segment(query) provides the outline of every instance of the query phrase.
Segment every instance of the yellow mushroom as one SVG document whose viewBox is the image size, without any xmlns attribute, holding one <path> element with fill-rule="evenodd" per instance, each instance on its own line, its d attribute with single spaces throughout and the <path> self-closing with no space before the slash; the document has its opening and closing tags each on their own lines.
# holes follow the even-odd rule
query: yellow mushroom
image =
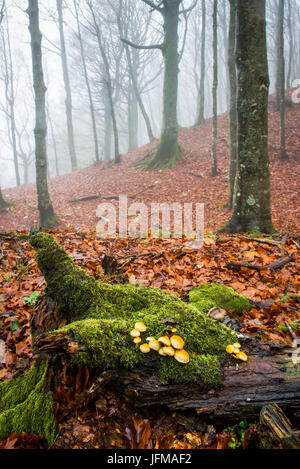
<svg viewBox="0 0 300 469">
<path fill-rule="evenodd" d="M 146 340 L 146 342 L 151 342 L 149 341 L 157 340 L 153 337 L 147 337 Z"/>
<path fill-rule="evenodd" d="M 136 329 L 133 329 L 130 333 L 130 334 L 132 337 L 136 337 L 140 336 L 140 331 Z"/>
<path fill-rule="evenodd" d="M 235 349 L 233 345 L 228 345 L 226 348 L 226 352 L 230 354 L 234 353 L 235 351 Z"/>
<path fill-rule="evenodd" d="M 174 356 L 175 354 L 175 349 L 174 351 L 173 347 L 169 346 L 164 346 L 166 347 L 163 347 L 165 355 L 168 356 Z"/>
<path fill-rule="evenodd" d="M 165 349 L 164 351 L 165 347 L 161 347 L 158 351 L 159 355 L 164 356 L 166 356 Z"/>
<path fill-rule="evenodd" d="M 135 329 L 136 329 L 141 332 L 145 332 L 147 328 L 143 322 L 137 322 L 135 325 Z"/>
<path fill-rule="evenodd" d="M 141 338 L 139 337 L 135 337 L 137 338 L 134 338 L 133 342 L 137 345 L 141 342 Z"/>
<path fill-rule="evenodd" d="M 176 328 L 172 328 L 171 331 L 173 333 L 177 332 L 177 329 Z"/>
<path fill-rule="evenodd" d="M 172 335 L 170 340 L 171 344 L 175 349 L 179 349 L 179 350 L 183 349 L 184 345 L 184 341 L 183 340 L 180 336 L 176 335 Z"/>
<path fill-rule="evenodd" d="M 189 361 L 189 355 L 186 351 L 182 349 L 183 350 L 176 350 L 174 357 L 178 362 L 183 363 L 188 363 Z"/>
<path fill-rule="evenodd" d="M 239 349 L 240 347 L 241 349 L 241 345 L 238 343 L 234 343 L 233 346 L 234 347 Z"/>
<path fill-rule="evenodd" d="M 247 355 L 243 352 L 238 352 L 236 356 L 236 358 L 245 362 L 247 361 Z"/>
<path fill-rule="evenodd" d="M 140 345 L 140 351 L 143 353 L 149 353 L 151 350 L 148 344 L 144 343 L 145 344 Z"/>
<path fill-rule="evenodd" d="M 171 344 L 170 340 L 167 336 L 163 336 L 159 338 L 158 341 L 162 343 L 162 344 L 166 346 L 170 346 Z"/>
<path fill-rule="evenodd" d="M 157 351 L 161 348 L 161 344 L 158 340 L 154 339 L 150 340 L 148 342 L 150 349 Z"/>
</svg>

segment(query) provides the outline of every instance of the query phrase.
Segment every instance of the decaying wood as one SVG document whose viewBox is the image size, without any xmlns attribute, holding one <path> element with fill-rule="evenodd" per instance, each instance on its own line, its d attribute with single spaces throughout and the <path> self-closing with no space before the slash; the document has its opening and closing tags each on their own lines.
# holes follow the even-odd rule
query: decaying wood
<svg viewBox="0 0 300 469">
<path fill-rule="evenodd" d="M 294 365 L 289 354 L 282 347 L 273 345 L 261 345 L 254 339 L 247 336 L 242 348 L 248 353 L 248 362 L 234 361 L 224 366 L 222 383 L 219 388 L 211 389 L 200 384 L 172 384 L 160 381 L 154 374 L 159 364 L 159 356 L 149 355 L 149 363 L 141 369 L 129 371 L 124 369 L 105 372 L 106 382 L 118 392 L 124 394 L 127 399 L 137 407 L 145 407 L 161 405 L 165 405 L 171 409 L 178 411 L 195 410 L 199 415 L 215 417 L 234 418 L 256 418 L 265 405 L 276 402 L 283 408 L 288 407 L 290 411 L 296 411 L 300 409 L 300 365 Z M 37 353 L 45 353 L 51 356 L 61 356 L 68 358 L 80 349 L 81 345 L 62 334 L 45 333 L 35 338 L 35 349 Z"/>
<path fill-rule="evenodd" d="M 141 194 L 154 187 L 155 187 L 155 184 L 150 184 L 152 185 L 149 185 L 140 191 L 133 195 L 129 196 L 129 198 L 135 198 L 136 196 Z"/>
<path fill-rule="evenodd" d="M 227 268 L 240 269 L 241 267 L 245 267 L 251 269 L 260 271 L 269 269 L 271 270 L 275 270 L 283 267 L 287 264 L 291 262 L 294 262 L 294 257 L 292 256 L 288 256 L 280 259 L 268 265 L 264 266 L 262 265 L 243 262 L 235 262 L 237 261 L 226 262 L 226 266 Z"/>
<path fill-rule="evenodd" d="M 100 195 L 91 195 L 89 196 L 85 196 L 81 197 L 71 200 L 69 200 L 69 203 L 73 203 L 87 201 L 96 199 L 100 198 Z"/>
<path fill-rule="evenodd" d="M 265 406 L 260 413 L 260 422 L 266 429 L 271 441 L 276 443 L 281 449 L 300 449 L 300 432 L 293 431 L 291 423 L 280 407 L 276 403 Z"/>
</svg>

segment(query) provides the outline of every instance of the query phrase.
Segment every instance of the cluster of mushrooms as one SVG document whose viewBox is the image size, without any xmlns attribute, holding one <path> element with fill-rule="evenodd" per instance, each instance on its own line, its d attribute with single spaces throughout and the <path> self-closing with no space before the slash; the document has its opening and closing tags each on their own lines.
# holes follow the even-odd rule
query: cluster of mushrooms
<svg viewBox="0 0 300 469">
<path fill-rule="evenodd" d="M 247 357 L 246 353 L 245 353 L 240 350 L 241 346 L 239 343 L 235 343 L 231 345 L 228 345 L 226 348 L 226 352 L 230 354 L 235 358 L 241 360 L 245 362 L 247 361 Z"/>
<path fill-rule="evenodd" d="M 156 351 L 162 356 L 172 356 L 179 362 L 185 364 L 189 362 L 189 354 L 183 349 L 184 343 L 183 339 L 179 335 L 170 335 L 170 337 L 166 335 L 163 336 L 158 339 L 151 337 L 146 338 L 146 343 L 139 345 L 142 341 L 140 335 L 141 333 L 146 331 L 147 329 L 144 323 L 140 322 L 136 322 L 134 329 L 130 333 L 131 337 L 134 337 L 133 341 L 139 348 L 142 353 L 148 353 L 152 350 Z M 174 328 L 171 329 L 171 333 L 174 334 L 178 331 Z"/>
</svg>

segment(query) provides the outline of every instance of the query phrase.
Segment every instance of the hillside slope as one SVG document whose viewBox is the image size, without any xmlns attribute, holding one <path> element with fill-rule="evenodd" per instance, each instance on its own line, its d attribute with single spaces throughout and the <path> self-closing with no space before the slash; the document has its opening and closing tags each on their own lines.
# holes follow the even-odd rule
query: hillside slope
<svg viewBox="0 0 300 469">
<path fill-rule="evenodd" d="M 205 204 L 205 226 L 207 230 L 214 230 L 224 224 L 231 214 L 224 207 L 227 200 L 228 161 L 229 155 L 228 139 L 229 135 L 229 119 L 227 113 L 219 117 L 218 154 L 219 176 L 213 179 L 210 174 L 211 170 L 210 148 L 211 144 L 211 119 L 207 120 L 203 125 L 195 129 L 180 129 L 180 144 L 185 148 L 184 156 L 174 169 L 163 171 L 158 170 L 143 172 L 134 168 L 134 163 L 155 146 L 154 142 L 122 156 L 122 164 L 114 165 L 104 163 L 51 179 L 48 184 L 55 211 L 59 215 L 58 229 L 73 229 L 88 228 L 94 230 L 97 222 L 96 209 L 102 198 L 73 204 L 68 201 L 79 197 L 97 194 L 102 196 L 121 195 L 133 195 L 153 184 L 154 186 L 134 198 L 134 202 L 194 202 L 201 202 Z M 287 145 L 289 159 L 286 163 L 279 160 L 279 113 L 274 111 L 273 103 L 271 98 L 270 103 L 269 135 L 272 194 L 272 213 L 274 225 L 278 231 L 300 234 L 300 198 L 299 193 L 300 171 L 300 140 L 299 136 L 300 104 L 287 109 L 286 123 Z M 3 190 L 5 198 L 14 204 L 13 208 L 7 210 L 0 215 L 0 231 L 27 230 L 38 222 L 38 217 L 35 184 L 30 184 Z M 201 174 L 203 177 L 197 177 L 191 173 Z"/>
</svg>

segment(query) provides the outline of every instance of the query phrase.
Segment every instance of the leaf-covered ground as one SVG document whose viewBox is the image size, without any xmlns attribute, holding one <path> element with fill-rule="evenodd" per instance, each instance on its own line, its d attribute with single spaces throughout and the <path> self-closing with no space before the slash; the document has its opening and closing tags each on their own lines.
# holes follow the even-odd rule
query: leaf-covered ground
<svg viewBox="0 0 300 469">
<path fill-rule="evenodd" d="M 159 287 L 184 298 L 192 287 L 206 282 L 220 282 L 233 288 L 253 301 L 253 308 L 238 319 L 241 331 L 253 333 L 262 340 L 268 340 L 291 344 L 291 337 L 286 325 L 288 321 L 296 335 L 300 336 L 299 286 L 300 282 L 300 250 L 298 241 L 291 237 L 276 235 L 272 238 L 251 238 L 240 235 L 223 236 L 209 235 L 205 237 L 204 246 L 196 251 L 188 248 L 188 241 L 155 239 L 123 239 L 105 240 L 97 238 L 94 232 L 83 230 L 79 232 L 52 232 L 77 263 L 91 275 L 101 278 L 103 274 L 101 263 L 105 253 L 114 255 L 133 283 Z M 133 447 L 182 448 L 227 446 L 232 436 L 225 423 L 219 423 L 218 431 L 207 428 L 196 419 L 187 420 L 185 415 L 164 413 L 163 420 L 145 411 L 139 415 L 109 389 L 104 389 L 100 397 L 91 405 L 87 403 L 87 392 L 92 383 L 89 378 L 88 370 L 80 369 L 76 376 L 66 376 L 64 385 L 57 391 L 57 414 L 60 424 L 60 432 L 55 447 L 90 448 L 94 447 L 107 448 Z M 32 360 L 29 320 L 33 312 L 36 297 L 45 287 L 45 282 L 38 269 L 28 240 L 12 235 L 1 235 L 0 240 L 1 248 L 0 279 L 0 380 L 6 380 L 13 376 L 15 370 L 28 368 Z M 237 262 L 266 266 L 288 256 L 292 261 L 281 268 L 256 270 L 245 267 L 236 270 L 228 263 Z M 24 434 L 23 438 L 15 435 L 2 444 L 19 447 L 42 444 Z"/>
<path fill-rule="evenodd" d="M 211 120 L 207 120 L 203 125 L 196 129 L 180 129 L 180 142 L 185 151 L 183 159 L 172 169 L 165 171 L 158 170 L 145 172 L 135 168 L 135 162 L 154 149 L 156 141 L 124 155 L 120 166 L 104 163 L 51 179 L 49 183 L 50 194 L 55 210 L 59 217 L 58 228 L 65 230 L 85 228 L 94 229 L 97 223 L 96 210 L 98 204 L 105 201 L 102 197 L 123 195 L 132 196 L 150 186 L 155 185 L 133 198 L 131 202 L 141 202 L 149 204 L 153 202 L 196 202 L 205 204 L 205 228 L 210 231 L 220 227 L 229 219 L 230 213 L 225 207 L 227 200 L 229 146 L 228 113 L 219 117 L 218 152 L 218 160 L 219 172 L 216 178 L 211 177 Z M 275 228 L 280 232 L 300 233 L 300 200 L 299 187 L 300 173 L 299 132 L 300 104 L 286 109 L 286 143 L 289 161 L 279 161 L 279 113 L 274 111 L 273 97 L 270 99 L 269 144 L 271 167 L 272 203 L 272 215 Z M 19 230 L 29 230 L 31 226 L 38 224 L 38 217 L 35 185 L 31 184 L 2 191 L 4 195 L 15 206 L 1 213 L 0 222 L 0 231 Z M 100 195 L 99 199 L 71 204 L 70 200 L 90 195 Z M 117 207 L 119 203 L 115 200 L 110 201 Z"/>
<path fill-rule="evenodd" d="M 134 163 L 154 148 L 155 142 L 123 156 L 121 164 L 116 166 L 105 163 L 49 180 L 51 196 L 59 221 L 53 233 L 77 264 L 96 277 L 103 278 L 101 263 L 105 252 L 114 255 L 132 283 L 159 287 L 185 299 L 191 288 L 203 283 L 218 282 L 232 287 L 252 301 L 252 309 L 237 319 L 242 332 L 252 333 L 260 339 L 291 344 L 292 340 L 286 322 L 296 335 L 300 336 L 300 313 L 299 302 L 300 266 L 299 127 L 300 105 L 287 108 L 287 149 L 290 160 L 283 162 L 279 160 L 279 117 L 270 101 L 270 147 L 273 221 L 278 233 L 271 238 L 246 235 L 216 235 L 212 233 L 229 219 L 230 213 L 224 207 L 227 201 L 228 165 L 228 114 L 219 117 L 218 161 L 220 174 L 214 179 L 210 174 L 211 121 L 196 129 L 180 129 L 180 142 L 186 151 L 182 160 L 173 170 L 142 172 L 134 167 Z M 60 429 L 55 448 L 160 448 L 237 447 L 250 445 L 256 427 L 247 428 L 250 422 L 238 422 L 236 426 L 229 428 L 226 422 L 214 422 L 214 428 L 194 417 L 160 410 L 157 414 L 144 411 L 138 413 L 106 387 L 92 404 L 88 404 L 88 395 L 93 383 L 87 369 L 79 369 L 76 375 L 67 376 L 55 396 Z M 0 381 L 10 379 L 17 370 L 27 369 L 32 362 L 31 340 L 29 323 L 37 296 L 45 289 L 45 282 L 35 262 L 28 239 L 20 236 L 21 232 L 28 234 L 30 227 L 38 223 L 36 194 L 34 185 L 4 190 L 4 197 L 15 205 L 0 214 Z M 187 239 L 101 239 L 96 237 L 96 208 L 105 196 L 117 196 L 121 194 L 132 196 L 133 202 L 201 202 L 205 204 L 205 238 L 203 248 L 191 250 Z M 44 442 L 35 436 L 14 434 L 0 444 L 0 448 L 38 448 L 44 446 Z M 71 204 L 70 200 L 99 193 L 100 198 Z M 289 262 L 275 270 L 268 267 L 277 261 L 289 257 Z M 246 263 L 248 267 L 235 268 L 231 262 Z M 11 230 L 18 231 L 20 235 L 6 234 Z M 249 268 L 254 265 L 260 269 Z"/>
</svg>

